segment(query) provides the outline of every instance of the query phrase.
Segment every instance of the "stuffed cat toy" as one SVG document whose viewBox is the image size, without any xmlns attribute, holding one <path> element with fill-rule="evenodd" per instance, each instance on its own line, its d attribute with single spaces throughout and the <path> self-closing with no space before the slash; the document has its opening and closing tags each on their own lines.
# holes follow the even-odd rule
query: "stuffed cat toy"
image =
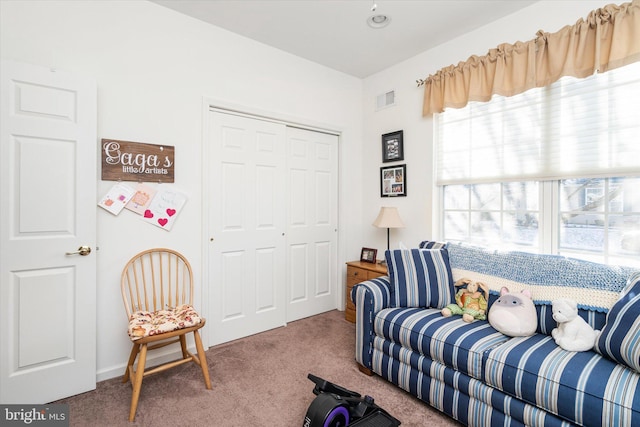
<svg viewBox="0 0 640 427">
<path fill-rule="evenodd" d="M 531 294 L 528 290 L 524 290 L 520 293 L 510 293 L 507 287 L 502 287 L 499 299 L 494 302 L 489 311 L 488 320 L 492 327 L 505 335 L 514 337 L 519 336 L 529 336 L 535 334 L 537 327 L 537 313 L 531 297 Z"/>
<path fill-rule="evenodd" d="M 592 349 L 599 332 L 598 330 L 594 330 L 583 318 L 578 315 L 577 303 L 571 299 L 556 299 L 552 303 L 552 317 L 558 323 L 558 327 L 552 330 L 552 335 L 557 345 L 565 350 L 575 352 L 586 351 Z"/>
</svg>

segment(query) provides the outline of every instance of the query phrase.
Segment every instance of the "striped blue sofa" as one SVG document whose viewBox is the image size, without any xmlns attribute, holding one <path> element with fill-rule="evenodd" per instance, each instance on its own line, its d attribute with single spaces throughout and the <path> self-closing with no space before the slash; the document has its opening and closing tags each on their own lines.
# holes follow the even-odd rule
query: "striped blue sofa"
<svg viewBox="0 0 640 427">
<path fill-rule="evenodd" d="M 423 242 L 419 248 L 386 252 L 389 275 L 360 283 L 353 288 L 351 297 L 356 306 L 356 359 L 362 371 L 379 375 L 462 423 L 471 426 L 571 426 L 640 426 L 640 273 L 629 268 L 608 266 L 559 256 L 497 251 L 461 244 L 436 245 L 432 242 Z M 443 317 L 439 310 L 454 300 L 453 282 L 464 277 L 484 282 L 490 287 L 489 307 L 498 298 L 500 288 L 505 285 L 512 291 L 528 289 L 532 292 L 538 315 L 537 332 L 533 336 L 510 338 L 493 329 L 487 321 L 464 322 L 460 316 Z M 551 316 L 551 302 L 562 296 L 578 301 L 579 313 L 593 328 L 601 331 L 592 352 L 568 352 L 557 346 L 550 334 L 556 323 Z"/>
</svg>

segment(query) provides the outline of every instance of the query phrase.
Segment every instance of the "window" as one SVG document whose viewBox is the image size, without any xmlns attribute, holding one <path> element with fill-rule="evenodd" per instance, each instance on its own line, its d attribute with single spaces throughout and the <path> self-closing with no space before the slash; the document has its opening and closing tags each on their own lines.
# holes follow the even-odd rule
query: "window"
<svg viewBox="0 0 640 427">
<path fill-rule="evenodd" d="M 436 116 L 435 149 L 436 184 L 441 188 L 441 206 L 440 237 L 446 240 L 509 246 L 531 251 L 563 254 L 613 264 L 640 265 L 640 123 L 640 62 L 613 71 L 584 79 L 564 78 L 547 87 L 535 89 L 509 98 L 496 96 L 488 103 L 471 103 L 463 109 L 449 110 Z"/>
<path fill-rule="evenodd" d="M 559 204 L 559 241 L 558 248 L 560 253 L 581 253 L 582 257 L 601 262 L 606 261 L 617 264 L 628 264 L 625 259 L 640 256 L 640 178 L 593 178 L 591 179 L 569 179 L 560 181 Z"/>
<path fill-rule="evenodd" d="M 450 185 L 444 187 L 444 235 L 449 240 L 471 241 L 478 243 L 508 243 L 513 246 L 537 247 L 538 239 L 539 206 L 538 187 L 536 182 L 511 182 L 507 183 Z"/>
</svg>

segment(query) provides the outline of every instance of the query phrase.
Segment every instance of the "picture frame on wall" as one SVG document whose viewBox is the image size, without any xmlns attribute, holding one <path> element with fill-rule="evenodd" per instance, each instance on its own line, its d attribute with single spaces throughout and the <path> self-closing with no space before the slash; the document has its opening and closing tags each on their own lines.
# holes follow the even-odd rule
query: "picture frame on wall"
<svg viewBox="0 0 640 427">
<path fill-rule="evenodd" d="M 382 159 L 383 163 L 404 160 L 403 139 L 403 131 L 399 130 L 394 132 L 388 133 L 382 135 Z"/>
<path fill-rule="evenodd" d="M 377 261 L 377 249 L 363 247 L 361 253 L 360 262 L 374 263 L 374 265 Z"/>
<path fill-rule="evenodd" d="M 380 185 L 381 197 L 392 197 L 405 196 L 407 195 L 406 180 L 406 164 L 396 166 L 382 167 L 380 169 Z"/>
</svg>

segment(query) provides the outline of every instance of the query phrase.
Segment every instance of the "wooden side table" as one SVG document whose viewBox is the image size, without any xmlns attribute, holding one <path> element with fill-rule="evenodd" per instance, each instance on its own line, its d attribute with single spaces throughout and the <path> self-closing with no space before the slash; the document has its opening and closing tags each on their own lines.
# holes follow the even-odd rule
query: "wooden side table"
<svg viewBox="0 0 640 427">
<path fill-rule="evenodd" d="M 347 266 L 346 302 L 345 315 L 345 319 L 355 324 L 356 316 L 356 310 L 355 305 L 351 300 L 351 291 L 353 286 L 361 282 L 381 276 L 385 276 L 388 275 L 386 265 L 356 261 L 346 262 Z"/>
</svg>

